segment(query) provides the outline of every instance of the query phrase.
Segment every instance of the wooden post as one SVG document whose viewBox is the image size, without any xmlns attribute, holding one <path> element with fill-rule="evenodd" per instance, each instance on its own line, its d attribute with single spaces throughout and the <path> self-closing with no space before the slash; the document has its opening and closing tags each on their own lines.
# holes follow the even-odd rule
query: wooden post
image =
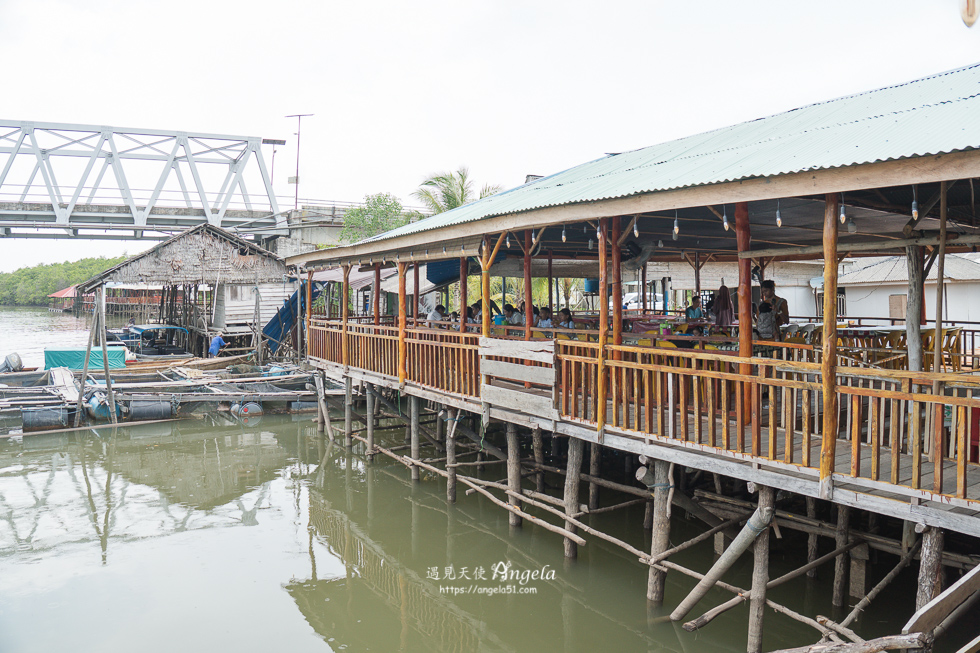
<svg viewBox="0 0 980 653">
<path fill-rule="evenodd" d="M 548 306 L 554 316 L 554 301 L 553 292 L 554 288 L 553 269 L 553 252 L 549 249 L 548 256 Z"/>
<path fill-rule="evenodd" d="M 767 527 L 756 539 L 754 545 L 754 561 L 749 618 L 747 652 L 752 653 L 761 653 L 762 649 L 763 622 L 766 603 L 766 591 L 769 580 L 769 531 Z M 759 498 L 758 505 L 759 509 L 775 509 L 775 491 L 769 486 L 758 486 Z"/>
<path fill-rule="evenodd" d="M 490 269 L 493 264 L 501 246 L 507 235 L 505 231 L 498 238 L 491 251 L 489 238 L 485 237 L 483 245 L 483 255 L 480 260 L 482 281 L 481 287 L 482 309 L 482 337 L 490 337 Z"/>
<path fill-rule="evenodd" d="M 406 279 L 407 263 L 398 262 L 397 267 L 399 292 L 398 317 L 398 375 L 400 387 L 404 387 L 407 376 L 407 304 Z M 417 476 L 417 467 L 415 473 Z"/>
<path fill-rule="evenodd" d="M 807 543 L 807 560 L 809 564 L 818 558 L 818 537 L 816 533 L 809 533 Z M 806 514 L 809 519 L 816 519 L 816 499 L 811 497 L 806 497 Z M 808 578 L 814 578 L 816 575 L 816 567 L 807 572 Z"/>
<path fill-rule="evenodd" d="M 743 358 L 750 358 L 752 354 L 752 340 L 753 332 L 751 302 L 751 260 L 746 258 L 740 258 L 738 263 L 739 283 L 737 292 L 738 302 L 739 342 L 739 356 Z M 735 208 L 735 225 L 737 248 L 740 253 L 749 251 L 751 242 L 748 208 L 747 202 L 738 202 Z M 742 382 L 743 410 L 743 416 L 750 416 L 752 404 L 751 384 Z M 740 364 L 739 373 L 744 377 L 751 375 L 751 366 L 747 364 Z M 753 455 L 760 455 L 759 451 L 753 451 Z"/>
<path fill-rule="evenodd" d="M 531 250 L 533 242 L 531 230 L 524 230 L 524 255 L 523 262 L 524 294 L 525 310 L 524 319 L 525 323 L 524 334 L 524 340 L 530 340 L 532 331 L 534 318 L 532 302 L 533 302 L 532 288 L 531 261 Z"/>
<path fill-rule="evenodd" d="M 943 357 L 942 348 L 944 339 L 943 334 L 944 263 L 947 232 L 947 182 L 942 180 L 940 188 L 940 232 L 936 264 L 937 274 L 937 285 L 935 330 L 932 372 L 942 373 Z M 931 444 L 930 451 L 934 465 L 934 491 L 942 494 L 943 474 L 943 435 L 944 431 L 942 407 L 937 405 L 933 417 L 932 430 L 933 440 Z M 934 380 L 932 390 L 934 395 L 941 394 L 941 383 Z M 962 451 L 961 456 L 966 454 Z"/>
<path fill-rule="evenodd" d="M 850 551 L 849 588 L 849 596 L 854 598 L 861 599 L 867 595 L 870 576 L 869 571 L 870 549 L 867 544 L 861 544 Z"/>
<path fill-rule="evenodd" d="M 506 428 L 507 454 L 507 466 L 508 488 L 511 492 L 521 494 L 521 475 L 519 443 L 516 424 L 507 423 Z M 522 518 L 512 510 L 509 514 L 509 524 L 513 527 L 518 527 L 522 525 Z M 521 502 L 516 496 L 509 495 L 508 500 L 511 506 L 519 507 Z"/>
<path fill-rule="evenodd" d="M 942 559 L 944 544 L 944 530 L 934 527 L 930 527 L 922 534 L 922 543 L 916 600 L 916 610 L 920 609 L 941 593 Z"/>
<path fill-rule="evenodd" d="M 599 444 L 603 441 L 607 407 L 606 370 L 605 365 L 607 350 L 606 351 L 609 328 L 609 300 L 607 262 L 608 248 L 608 218 L 600 219 L 600 226 L 598 236 L 599 274 L 599 317 L 598 334 L 596 398 L 596 413 Z"/>
<path fill-rule="evenodd" d="M 700 262 L 700 252 L 695 250 L 694 257 L 694 266 L 695 288 L 695 292 L 696 296 L 700 297 L 701 293 L 701 287 L 700 270 L 702 266 Z"/>
<path fill-rule="evenodd" d="M 311 269 L 308 274 L 306 289 L 306 308 L 305 331 L 306 337 L 305 341 L 307 353 L 308 355 L 309 347 L 309 340 L 310 326 L 312 318 L 312 290 L 313 272 Z"/>
<path fill-rule="evenodd" d="M 641 269 L 641 277 L 642 293 L 641 297 L 642 301 L 641 305 L 644 315 L 648 308 L 648 293 L 647 270 L 647 266 L 645 262 Z"/>
<path fill-rule="evenodd" d="M 532 443 L 534 460 L 538 464 L 544 464 L 544 446 L 542 432 L 540 426 L 534 426 L 532 433 Z M 545 493 L 544 472 L 539 470 L 535 475 L 536 485 L 536 491 L 540 493 Z"/>
<path fill-rule="evenodd" d="M 353 422 L 353 386 L 352 378 L 348 376 L 345 379 L 345 395 L 344 418 L 345 448 L 349 450 L 352 446 L 353 438 L 352 422 Z"/>
<path fill-rule="evenodd" d="M 99 323 L 99 336 L 101 344 L 105 382 L 109 405 L 110 419 L 113 424 L 118 424 L 118 419 L 116 413 L 116 406 L 109 367 L 106 339 L 105 302 L 104 288 L 101 287 L 97 290 L 96 299 L 100 316 Z"/>
<path fill-rule="evenodd" d="M 569 516 L 575 515 L 579 510 L 578 504 L 579 490 L 579 480 L 583 455 L 583 441 L 573 437 L 568 437 L 568 451 L 564 490 L 564 506 L 565 514 Z M 564 542 L 564 554 L 567 559 L 575 559 L 577 555 L 577 543 L 565 537 Z M 564 526 L 567 531 L 574 533 L 576 528 L 571 522 L 565 521 Z"/>
<path fill-rule="evenodd" d="M 836 369 L 837 365 L 837 277 L 838 273 L 837 254 L 838 216 L 839 196 L 835 193 L 825 195 L 825 212 L 823 229 L 824 267 L 824 292 L 822 342 L 823 354 L 821 369 L 824 413 L 823 414 L 820 462 L 820 483 L 819 492 L 821 498 L 828 499 L 832 498 L 832 476 L 835 464 L 839 414 L 838 409 Z"/>
<path fill-rule="evenodd" d="M 459 329 L 461 333 L 466 333 L 467 329 L 467 317 L 468 289 L 467 285 L 468 269 L 468 260 L 465 256 L 460 258 L 460 284 L 459 299 L 460 305 L 459 309 L 460 317 L 460 324 Z"/>
<path fill-rule="evenodd" d="M 909 371 L 923 371 L 923 355 L 921 331 L 921 321 L 916 319 L 924 309 L 924 299 L 923 248 L 919 246 L 907 246 L 906 251 L 908 274 L 908 291 L 906 317 L 906 332 L 908 367 Z"/>
<path fill-rule="evenodd" d="M 374 445 L 375 409 L 376 399 L 374 395 L 374 388 L 372 384 L 366 382 L 365 386 L 366 404 L 366 420 L 367 458 L 368 462 L 372 462 L 374 457 Z"/>
<path fill-rule="evenodd" d="M 594 477 L 598 477 L 600 473 L 601 461 L 601 445 L 595 443 L 591 443 L 590 448 L 590 455 L 589 474 Z M 588 508 L 593 511 L 599 507 L 599 486 L 592 482 L 589 482 L 589 491 Z"/>
<path fill-rule="evenodd" d="M 833 588 L 832 603 L 834 607 L 843 607 L 845 600 L 845 595 L 847 588 L 848 554 L 844 552 L 835 559 L 835 572 Z M 835 544 L 838 549 L 848 544 L 849 531 L 850 507 L 842 504 L 837 504 L 837 524 L 835 540 Z"/>
<path fill-rule="evenodd" d="M 348 317 L 349 319 L 349 277 L 351 265 L 343 265 L 343 272 L 342 301 L 341 311 L 342 331 L 342 362 L 346 373 L 349 366 Z M 348 442 L 347 447 L 351 446 Z"/>
<path fill-rule="evenodd" d="M 623 324 L 622 319 L 622 281 L 621 248 L 620 244 L 622 227 L 620 217 L 611 218 L 612 226 L 612 234 L 610 238 L 611 254 L 612 298 L 612 335 L 614 344 L 621 345 Z M 617 351 L 613 355 L 614 360 L 622 360 L 622 353 Z"/>
<path fill-rule="evenodd" d="M 410 395 L 409 400 L 410 424 L 410 445 L 411 459 L 418 460 L 420 456 L 419 417 L 419 405 L 420 401 L 418 397 Z M 411 480 L 416 483 L 420 481 L 420 471 L 418 465 L 411 465 Z"/>
<path fill-rule="evenodd" d="M 95 339 L 99 329 L 99 320 L 98 311 L 93 311 L 92 323 L 90 329 L 90 335 L 87 347 L 82 371 L 74 421 L 74 427 L 79 427 L 84 408 L 84 393 L 91 353 Z M 82 302 L 84 302 L 84 296 L 82 296 Z"/>
<path fill-rule="evenodd" d="M 655 558 L 667 550 L 670 545 L 670 507 L 669 492 L 672 481 L 670 474 L 670 465 L 667 461 L 653 460 L 655 483 L 653 491 L 653 525 L 651 537 L 651 557 Z M 666 581 L 666 572 L 650 565 L 648 575 L 647 598 L 652 604 L 661 605 L 663 601 Z"/>
<path fill-rule="evenodd" d="M 413 291 L 414 295 L 413 318 L 415 326 L 419 325 L 420 298 L 421 294 L 420 289 L 420 274 L 419 265 L 417 262 L 413 264 Z"/>
<path fill-rule="evenodd" d="M 377 262 L 374 266 L 373 298 L 372 302 L 374 322 L 375 326 L 380 325 L 380 298 L 381 268 L 381 264 Z"/>
</svg>

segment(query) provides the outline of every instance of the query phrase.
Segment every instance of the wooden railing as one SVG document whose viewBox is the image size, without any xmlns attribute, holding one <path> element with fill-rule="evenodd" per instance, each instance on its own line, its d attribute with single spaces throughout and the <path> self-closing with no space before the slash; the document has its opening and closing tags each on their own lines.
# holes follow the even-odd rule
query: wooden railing
<svg viewBox="0 0 980 653">
<path fill-rule="evenodd" d="M 480 397 L 480 376 L 479 333 L 462 333 L 445 329 L 409 328 L 406 336 L 407 352 L 407 370 L 408 380 L 424 386 L 450 393 L 472 397 Z"/>
<path fill-rule="evenodd" d="M 343 333 L 341 323 L 314 318 L 311 322 L 307 337 L 308 355 L 315 358 L 335 363 L 342 364 L 342 343 Z"/>
<path fill-rule="evenodd" d="M 348 346 L 349 366 L 391 377 L 398 378 L 398 328 L 394 326 L 376 326 L 372 324 L 349 324 L 347 336 Z"/>
<path fill-rule="evenodd" d="M 772 347 L 773 358 L 755 357 L 746 359 L 722 352 L 608 345 L 604 369 L 607 397 L 596 398 L 598 343 L 559 340 L 555 343 L 558 372 L 557 408 L 561 417 L 596 424 L 597 400 L 607 401 L 604 426 L 642 437 L 651 435 L 709 446 L 738 454 L 818 468 L 821 450 L 823 405 L 819 364 L 812 359 L 814 352 L 798 346 Z M 864 485 L 882 483 L 963 499 L 980 500 L 980 472 L 976 439 L 980 412 L 980 379 L 972 375 L 924 373 L 845 367 L 838 369 L 839 429 L 835 436 L 834 474 L 842 480 Z"/>
</svg>

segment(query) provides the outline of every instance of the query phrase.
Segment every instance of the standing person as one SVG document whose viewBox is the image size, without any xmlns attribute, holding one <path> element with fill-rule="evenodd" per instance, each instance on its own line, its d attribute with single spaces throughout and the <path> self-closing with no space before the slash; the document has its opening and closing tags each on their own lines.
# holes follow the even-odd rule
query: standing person
<svg viewBox="0 0 980 653">
<path fill-rule="evenodd" d="M 714 302 L 715 324 L 720 327 L 731 327 L 735 319 L 734 308 L 729 288 L 722 284 L 716 293 Z"/>
<path fill-rule="evenodd" d="M 701 305 L 701 299 L 699 295 L 694 295 L 691 300 L 690 306 L 688 306 L 685 312 L 687 321 L 704 319 L 704 314 Z"/>
<path fill-rule="evenodd" d="M 773 280 L 768 279 L 761 282 L 761 297 L 763 302 L 768 302 L 772 308 L 772 312 L 775 316 L 775 322 L 777 327 L 789 323 L 789 314 L 787 301 L 783 298 L 779 297 L 775 294 L 775 284 Z"/>
<path fill-rule="evenodd" d="M 219 352 L 222 347 L 227 346 L 227 342 L 223 340 L 221 331 L 220 333 L 219 331 L 211 341 L 210 346 L 208 352 L 210 357 L 217 357 Z"/>
</svg>

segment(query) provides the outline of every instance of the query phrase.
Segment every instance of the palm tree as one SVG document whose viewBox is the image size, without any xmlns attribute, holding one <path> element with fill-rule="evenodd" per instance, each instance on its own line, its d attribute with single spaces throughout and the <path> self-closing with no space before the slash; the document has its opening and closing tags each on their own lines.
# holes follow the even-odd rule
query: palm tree
<svg viewBox="0 0 980 653">
<path fill-rule="evenodd" d="M 465 166 L 461 166 L 457 171 L 434 175 L 424 180 L 421 184 L 419 190 L 413 193 L 412 197 L 418 200 L 433 214 L 439 213 L 457 208 L 476 199 L 482 199 L 501 190 L 500 185 L 484 185 L 478 197 L 474 196 L 473 183 Z"/>
</svg>

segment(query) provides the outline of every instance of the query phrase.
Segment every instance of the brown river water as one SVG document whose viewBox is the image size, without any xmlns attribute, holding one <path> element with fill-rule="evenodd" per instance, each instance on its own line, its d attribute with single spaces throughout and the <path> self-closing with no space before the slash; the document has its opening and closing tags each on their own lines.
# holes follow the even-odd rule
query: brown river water
<svg viewBox="0 0 980 653">
<path fill-rule="evenodd" d="M 646 609 L 646 568 L 622 550 L 590 537 L 575 563 L 565 564 L 560 537 L 529 523 L 512 531 L 503 510 L 460 486 L 457 505 L 446 505 L 444 480 L 425 476 L 414 486 L 407 469 L 381 455 L 367 465 L 360 444 L 351 452 L 319 440 L 308 414 L 264 416 L 258 424 L 245 426 L 217 413 L 177 422 L 0 439 L 0 653 L 153 651 L 584 651 L 745 651 L 747 604 L 730 611 L 696 634 L 654 620 L 660 613 Z M 914 575 L 905 575 L 859 619 L 856 629 L 865 637 L 897 633 L 911 611 Z M 808 615 L 831 614 L 829 567 L 815 580 L 800 580 L 770 591 L 770 597 Z M 648 550 L 641 505 L 590 517 L 591 525 Z M 765 624 L 765 650 L 816 642 L 816 632 L 769 610 Z M 805 563 L 805 538 L 785 531 L 781 540 L 772 537 L 772 578 Z M 710 539 L 676 556 L 678 562 L 705 572 L 714 560 Z M 675 509 L 670 540 L 676 545 L 704 529 Z M 691 579 L 670 573 L 665 606 L 675 606 L 694 585 Z M 743 588 L 751 585 L 751 556 L 744 556 L 724 579 Z M 732 597 L 722 590 L 712 590 L 690 618 Z M 380 443 L 402 444 L 404 429 L 379 431 Z M 895 563 L 889 556 L 875 567 L 875 582 Z M 503 468 L 491 465 L 481 476 L 498 481 Z M 602 504 L 620 503 L 624 497 L 606 491 Z"/>
</svg>

